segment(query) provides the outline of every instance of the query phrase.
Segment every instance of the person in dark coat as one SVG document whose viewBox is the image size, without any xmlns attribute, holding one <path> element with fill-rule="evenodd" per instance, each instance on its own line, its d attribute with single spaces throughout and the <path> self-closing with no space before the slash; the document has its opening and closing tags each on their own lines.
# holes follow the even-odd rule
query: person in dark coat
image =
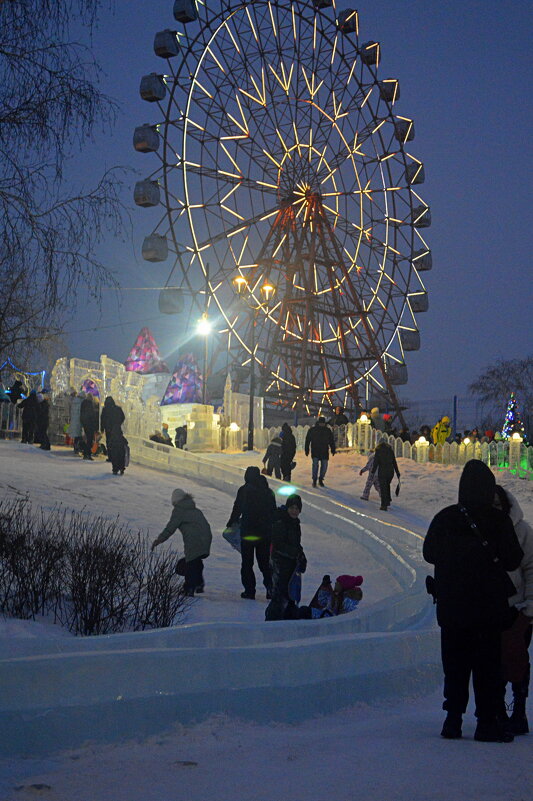
<svg viewBox="0 0 533 801">
<path fill-rule="evenodd" d="M 441 628 L 441 650 L 444 675 L 444 709 L 448 712 L 440 735 L 449 739 L 461 738 L 462 717 L 468 705 L 470 675 L 472 677 L 476 706 L 477 725 L 474 738 L 482 741 L 509 742 L 514 738 L 497 719 L 504 699 L 501 666 L 501 632 L 509 625 L 508 582 L 505 572 L 519 567 L 523 554 L 510 518 L 500 510 L 493 508 L 496 481 L 490 469 L 481 460 L 470 460 L 464 466 L 459 485 L 458 503 L 441 510 L 431 522 L 423 546 L 424 559 L 434 566 L 434 576 L 438 623 Z"/>
<path fill-rule="evenodd" d="M 124 413 L 121 407 L 117 405 L 112 397 L 108 396 L 105 400 L 101 415 L 100 424 L 101 430 L 105 431 L 106 441 L 106 445 L 109 451 L 109 442 L 113 430 L 116 426 L 120 427 L 124 422 L 125 418 Z"/>
<path fill-rule="evenodd" d="M 31 390 L 29 395 L 23 400 L 18 403 L 18 408 L 22 409 L 22 428 L 21 443 L 33 443 L 34 439 L 37 417 L 37 409 L 38 403 L 36 390 Z"/>
<path fill-rule="evenodd" d="M 291 481 L 292 466 L 296 452 L 296 441 L 289 424 L 285 422 L 282 426 L 281 435 L 281 457 L 280 464 L 283 480 L 289 482 Z"/>
<path fill-rule="evenodd" d="M 108 460 L 112 465 L 112 473 L 115 475 L 124 475 L 126 467 L 126 447 L 128 443 L 119 424 L 113 427 L 107 439 L 107 450 Z"/>
<path fill-rule="evenodd" d="M 312 481 L 313 487 L 317 487 L 317 478 L 320 486 L 324 486 L 324 479 L 328 468 L 329 452 L 333 456 L 336 452 L 333 434 L 331 429 L 326 424 L 325 417 L 319 417 L 317 423 L 308 431 L 305 442 L 305 453 L 307 457 L 311 451 L 312 463 Z"/>
<path fill-rule="evenodd" d="M 254 554 L 263 577 L 263 583 L 266 589 L 267 598 L 271 598 L 271 572 L 269 560 L 273 518 L 276 510 L 275 499 L 266 479 L 256 466 L 249 466 L 244 473 L 245 484 L 239 488 L 227 526 L 230 527 L 240 520 L 241 552 L 241 578 L 244 589 L 240 598 L 255 599 L 256 580 L 253 568 Z"/>
<path fill-rule="evenodd" d="M 34 441 L 39 443 L 42 450 L 50 450 L 51 448 L 48 436 L 49 416 L 49 405 L 48 401 L 42 393 L 37 393 L 36 397 L 37 401 L 36 412 Z"/>
<path fill-rule="evenodd" d="M 99 422 L 98 403 L 95 397 L 91 394 L 87 394 L 80 407 L 80 419 L 85 435 L 85 441 L 82 445 L 83 457 L 84 460 L 92 460 L 91 451 L 95 433 L 99 428 Z"/>
<path fill-rule="evenodd" d="M 345 425 L 349 423 L 348 417 L 346 415 L 342 406 L 337 406 L 334 410 L 334 414 L 327 423 L 331 426 L 336 426 Z"/>
<path fill-rule="evenodd" d="M 301 528 L 299 518 L 302 508 L 302 501 L 300 495 L 294 494 L 287 498 L 286 504 L 277 511 L 272 530 L 271 566 L 272 570 L 272 599 L 265 612 L 265 620 L 269 621 L 285 619 L 294 615 L 286 613 L 292 602 L 289 596 L 289 582 L 297 567 L 302 574 L 306 571 L 307 561 L 301 543 Z"/>
<path fill-rule="evenodd" d="M 17 404 L 20 399 L 21 399 L 23 394 L 26 394 L 26 388 L 21 381 L 17 379 L 10 388 L 9 392 L 10 400 L 12 404 Z"/>
<path fill-rule="evenodd" d="M 391 503 L 391 497 L 390 486 L 395 472 L 398 479 L 400 478 L 400 474 L 394 452 L 391 446 L 384 442 L 381 442 L 376 446 L 371 476 L 369 478 L 377 476 L 379 482 L 381 501 L 380 509 L 386 511 Z"/>
<path fill-rule="evenodd" d="M 271 441 L 268 446 L 262 461 L 265 466 L 266 464 L 266 474 L 270 476 L 274 473 L 276 478 L 281 479 L 281 461 L 282 441 L 280 437 L 276 436 Z"/>
</svg>

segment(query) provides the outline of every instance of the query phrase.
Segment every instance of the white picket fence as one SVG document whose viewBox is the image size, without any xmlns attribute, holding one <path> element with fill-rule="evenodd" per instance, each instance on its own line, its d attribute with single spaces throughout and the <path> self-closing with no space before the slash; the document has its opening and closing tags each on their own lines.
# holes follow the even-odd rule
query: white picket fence
<svg viewBox="0 0 533 801">
<path fill-rule="evenodd" d="M 375 429 L 370 429 L 363 438 L 358 432 L 357 423 L 338 426 L 333 429 L 337 449 L 352 449 L 363 455 L 382 441 L 391 445 L 396 456 L 423 463 L 433 462 L 443 464 L 463 465 L 468 460 L 474 458 L 481 460 L 491 467 L 516 471 L 519 476 L 533 478 L 533 447 L 522 444 L 515 448 L 506 441 L 483 443 L 478 442 L 465 444 L 449 443 L 438 445 L 428 444 L 424 445 L 412 444 L 392 435 L 388 435 Z M 222 428 L 220 435 L 220 450 L 242 451 L 247 438 L 247 431 L 243 429 L 236 431 Z M 270 441 L 280 433 L 280 426 L 254 430 L 254 447 L 259 450 L 266 449 Z M 291 428 L 296 440 L 297 450 L 303 450 L 309 426 L 296 426 Z"/>
</svg>

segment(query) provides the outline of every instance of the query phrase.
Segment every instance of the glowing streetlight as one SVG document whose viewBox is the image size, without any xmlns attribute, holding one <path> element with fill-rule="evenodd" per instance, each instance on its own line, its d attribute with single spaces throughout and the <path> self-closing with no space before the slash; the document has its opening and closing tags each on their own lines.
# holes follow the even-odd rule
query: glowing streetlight
<svg viewBox="0 0 533 801">
<path fill-rule="evenodd" d="M 202 404 L 206 406 L 207 400 L 207 375 L 208 353 L 208 337 L 212 330 L 212 324 L 208 317 L 207 312 L 204 312 L 197 324 L 196 330 L 197 334 L 204 337 L 204 350 L 203 371 L 202 394 Z"/>
<path fill-rule="evenodd" d="M 251 356 L 250 361 L 250 380 L 248 434 L 247 445 L 248 452 L 253 450 L 254 438 L 254 408 L 255 380 L 255 368 L 254 370 L 256 340 L 255 329 L 259 310 L 267 308 L 276 291 L 275 287 L 267 278 L 260 288 L 261 301 L 256 302 L 253 296 L 249 291 L 248 280 L 241 275 L 237 275 L 233 280 L 233 284 L 236 292 L 250 310 L 252 317 L 250 351 Z"/>
</svg>

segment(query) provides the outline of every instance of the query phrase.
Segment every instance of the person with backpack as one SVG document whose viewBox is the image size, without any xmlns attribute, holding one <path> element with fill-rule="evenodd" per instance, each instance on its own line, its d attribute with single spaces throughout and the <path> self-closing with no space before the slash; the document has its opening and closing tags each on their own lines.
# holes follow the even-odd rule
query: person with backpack
<svg viewBox="0 0 533 801">
<path fill-rule="evenodd" d="M 282 426 L 280 437 L 281 437 L 281 455 L 280 466 L 283 480 L 289 482 L 291 481 L 291 476 L 294 463 L 294 459 L 296 452 L 296 441 L 290 425 L 286 422 Z"/>
<path fill-rule="evenodd" d="M 256 580 L 253 568 L 255 558 L 262 574 L 267 599 L 271 599 L 272 577 L 269 557 L 272 533 L 272 525 L 276 509 L 275 497 L 268 485 L 266 478 L 262 476 L 257 466 L 248 466 L 244 475 L 245 483 L 239 488 L 227 526 L 230 527 L 240 521 L 241 555 L 241 580 L 244 588 L 240 598 L 254 600 L 256 592 Z"/>
<path fill-rule="evenodd" d="M 504 696 L 501 665 L 501 634 L 510 624 L 509 596 L 511 583 L 506 571 L 516 570 L 522 561 L 523 553 L 510 519 L 504 512 L 493 507 L 496 483 L 493 473 L 482 461 L 473 459 L 465 464 L 459 483 L 458 503 L 442 509 L 432 520 L 423 544 L 423 558 L 434 567 L 434 585 L 438 623 L 441 629 L 441 651 L 444 676 L 444 709 L 447 713 L 440 735 L 447 739 L 459 739 L 462 735 L 462 717 L 466 710 L 469 698 L 469 683 L 472 676 L 476 707 L 477 725 L 473 739 L 486 742 L 512 742 L 513 736 L 499 720 Z"/>
<path fill-rule="evenodd" d="M 185 561 L 184 590 L 188 596 L 192 597 L 197 593 L 203 593 L 205 585 L 203 575 L 203 560 L 209 556 L 212 540 L 212 534 L 210 526 L 203 513 L 197 508 L 192 495 L 179 488 L 172 492 L 171 500 L 173 508 L 170 520 L 152 544 L 151 551 L 171 537 L 179 527 L 183 538 Z"/>
<path fill-rule="evenodd" d="M 302 501 L 300 495 L 295 494 L 288 496 L 285 504 L 278 509 L 272 529 L 272 545 L 270 558 L 272 571 L 272 599 L 265 612 L 265 620 L 270 621 L 298 617 L 295 603 L 290 594 L 289 583 L 297 570 L 300 574 L 305 572 L 307 565 L 307 560 L 301 544 L 301 527 L 299 518 L 302 508 Z"/>
<path fill-rule="evenodd" d="M 394 474 L 400 479 L 400 474 L 395 455 L 391 446 L 384 442 L 380 442 L 375 449 L 372 471 L 369 475 L 368 482 L 373 481 L 376 476 L 379 483 L 381 502 L 380 510 L 387 511 L 391 503 L 391 494 L 390 487 Z"/>
</svg>

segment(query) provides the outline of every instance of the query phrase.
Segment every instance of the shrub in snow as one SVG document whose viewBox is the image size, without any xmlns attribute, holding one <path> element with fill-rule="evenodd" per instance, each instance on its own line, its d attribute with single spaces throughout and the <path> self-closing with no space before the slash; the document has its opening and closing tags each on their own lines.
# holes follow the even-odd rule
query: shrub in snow
<svg viewBox="0 0 533 801">
<path fill-rule="evenodd" d="M 33 618 L 37 615 L 50 616 L 76 634 L 91 635 L 169 626 L 179 622 L 189 600 L 185 594 L 182 580 L 175 575 L 176 556 L 167 551 L 152 553 L 140 533 L 134 534 L 119 522 L 58 508 L 49 513 L 33 511 L 30 503 L 26 500 L 0 503 L 0 613 L 8 617 Z"/>
</svg>

